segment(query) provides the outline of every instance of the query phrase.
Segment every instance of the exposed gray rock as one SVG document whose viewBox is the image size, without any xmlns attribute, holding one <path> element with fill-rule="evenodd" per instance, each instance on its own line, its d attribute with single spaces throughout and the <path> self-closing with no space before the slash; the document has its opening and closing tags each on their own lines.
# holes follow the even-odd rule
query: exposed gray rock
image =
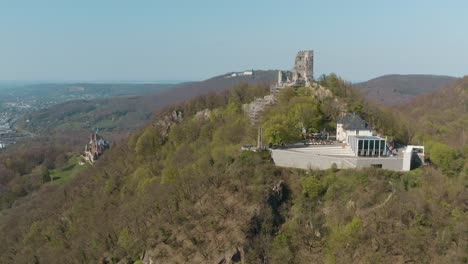
<svg viewBox="0 0 468 264">
<path fill-rule="evenodd" d="M 161 135 L 164 139 L 168 136 L 170 129 L 170 128 L 173 124 L 181 122 L 183 118 L 183 112 L 179 110 L 175 110 L 170 113 L 165 115 L 160 118 L 155 122 L 155 126 L 159 128 L 160 130 Z"/>
<path fill-rule="evenodd" d="M 272 207 L 273 210 L 276 210 L 286 199 L 288 194 L 287 191 L 287 187 L 283 180 L 281 180 L 273 187 L 271 191 L 268 195 L 267 200 L 268 204 Z"/>
<path fill-rule="evenodd" d="M 258 119 L 261 113 L 266 107 L 275 103 L 276 101 L 274 95 L 268 95 L 261 98 L 257 98 L 252 102 L 248 104 L 244 104 L 243 106 L 243 110 L 249 117 L 254 124 L 258 122 Z"/>
<path fill-rule="evenodd" d="M 221 259 L 216 263 L 219 264 L 232 264 L 236 263 L 245 264 L 245 260 L 243 248 L 241 247 L 237 247 L 225 253 L 225 255 L 221 257 Z"/>
<path fill-rule="evenodd" d="M 318 84 L 314 83 L 312 86 L 312 93 L 314 97 L 320 101 L 333 96 L 333 95 L 330 90 Z"/>
<path fill-rule="evenodd" d="M 209 109 L 205 109 L 200 111 L 199 111 L 195 114 L 195 118 L 198 120 L 208 120 L 211 113 L 211 110 Z"/>
</svg>

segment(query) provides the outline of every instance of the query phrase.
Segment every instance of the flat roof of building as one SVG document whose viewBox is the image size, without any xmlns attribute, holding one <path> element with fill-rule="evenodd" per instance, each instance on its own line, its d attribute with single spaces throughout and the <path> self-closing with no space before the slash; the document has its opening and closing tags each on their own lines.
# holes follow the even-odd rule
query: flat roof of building
<svg viewBox="0 0 468 264">
<path fill-rule="evenodd" d="M 366 159 L 376 159 L 380 158 L 387 159 L 398 159 L 402 157 L 398 156 L 371 156 L 373 157 L 365 156 L 356 156 L 349 145 L 335 141 L 333 144 L 315 145 L 310 144 L 304 145 L 303 143 L 299 143 L 275 149 L 278 150 L 288 152 L 298 153 L 306 155 L 316 155 L 334 157 L 339 158 Z M 376 136 L 356 136 L 361 139 L 382 140 L 386 140 Z"/>
<path fill-rule="evenodd" d="M 355 137 L 354 135 L 349 137 L 365 140 L 384 140 L 386 139 L 376 136 L 360 136 L 356 135 Z"/>
<path fill-rule="evenodd" d="M 358 160 L 361 159 L 401 159 L 403 156 L 375 156 L 371 157 L 367 156 L 356 156 L 350 147 L 348 146 L 343 147 L 341 144 L 334 144 L 332 145 L 309 145 L 301 147 L 294 147 L 282 148 L 274 149 L 274 151 L 278 151 L 295 153 L 307 156 L 308 155 L 315 155 L 332 157 L 337 158 L 342 158 Z"/>
</svg>

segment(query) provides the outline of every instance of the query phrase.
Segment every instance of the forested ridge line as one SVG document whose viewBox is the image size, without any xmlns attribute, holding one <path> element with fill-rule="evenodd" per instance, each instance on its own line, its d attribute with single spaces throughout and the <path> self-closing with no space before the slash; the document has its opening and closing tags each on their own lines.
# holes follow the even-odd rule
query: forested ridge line
<svg viewBox="0 0 468 264">
<path fill-rule="evenodd" d="M 242 105 L 268 93 L 268 86 L 239 85 L 223 93 L 213 93 L 169 107 L 157 114 L 152 122 L 106 152 L 95 166 L 79 173 L 67 183 L 59 185 L 46 182 L 16 206 L 2 211 L 0 218 L 0 263 L 147 263 L 151 260 L 157 263 L 214 263 L 239 256 L 247 263 L 387 263 L 406 262 L 466 263 L 467 230 L 466 161 L 464 149 L 450 147 L 446 142 L 433 142 L 427 153 L 433 165 L 407 173 L 386 171 L 377 169 L 308 171 L 274 167 L 268 152 L 240 152 L 240 145 L 255 143 L 258 129 L 243 112 Z M 319 83 L 330 90 L 333 96 L 319 101 L 308 88 L 286 89 L 279 94 L 277 103 L 266 109 L 259 121 L 265 132 L 265 141 L 293 142 L 300 139 L 302 129 L 319 130 L 324 127 L 332 129 L 342 107 L 367 119 L 375 128 L 399 141 L 411 142 L 407 127 L 409 122 L 387 109 L 381 109 L 365 101 L 345 82 L 335 75 L 320 78 Z M 393 190 L 394 194 L 382 207 L 375 207 L 384 203 Z M 203 110 L 208 115 L 196 115 Z"/>
</svg>

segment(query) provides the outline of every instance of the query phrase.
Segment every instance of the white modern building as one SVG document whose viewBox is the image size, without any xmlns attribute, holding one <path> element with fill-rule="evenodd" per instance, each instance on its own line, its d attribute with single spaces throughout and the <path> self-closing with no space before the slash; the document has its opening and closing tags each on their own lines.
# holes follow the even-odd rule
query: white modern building
<svg viewBox="0 0 468 264">
<path fill-rule="evenodd" d="M 343 117 L 337 122 L 336 137 L 337 141 L 349 144 L 351 139 L 349 138 L 352 136 L 373 136 L 372 130 L 368 123 L 355 114 L 348 114 Z"/>
<path fill-rule="evenodd" d="M 347 115 L 340 120 L 337 125 L 337 142 L 331 145 L 297 145 L 280 149 L 271 149 L 271 155 L 276 166 L 306 169 L 328 169 L 334 165 L 339 169 L 373 167 L 399 171 L 408 171 L 424 164 L 424 146 L 410 146 L 404 147 L 390 151 L 384 138 L 373 136 L 372 131 L 368 123 L 357 116 L 353 115 Z"/>
</svg>

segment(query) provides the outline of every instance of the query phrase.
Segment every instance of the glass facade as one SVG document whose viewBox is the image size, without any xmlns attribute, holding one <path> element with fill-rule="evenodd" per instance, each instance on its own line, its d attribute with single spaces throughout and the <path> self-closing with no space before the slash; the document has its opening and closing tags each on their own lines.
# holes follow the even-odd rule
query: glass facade
<svg viewBox="0 0 468 264">
<path fill-rule="evenodd" d="M 374 136 L 351 136 L 349 141 L 351 148 L 356 156 L 364 156 L 374 157 L 383 156 L 387 156 L 387 152 L 386 141 L 381 138 Z"/>
</svg>

